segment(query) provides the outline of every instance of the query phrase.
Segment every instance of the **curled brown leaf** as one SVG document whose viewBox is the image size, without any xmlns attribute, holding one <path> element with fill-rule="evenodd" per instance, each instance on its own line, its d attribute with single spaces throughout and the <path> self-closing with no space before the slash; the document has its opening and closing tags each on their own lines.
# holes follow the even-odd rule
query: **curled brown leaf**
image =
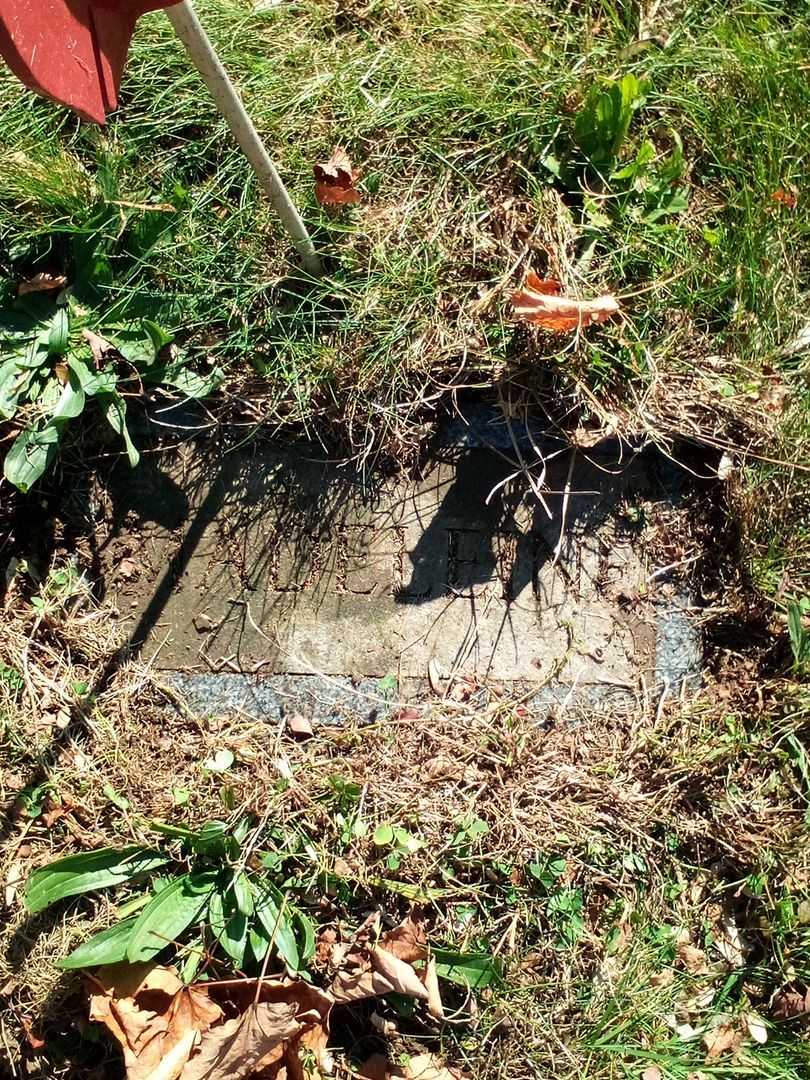
<svg viewBox="0 0 810 1080">
<path fill-rule="evenodd" d="M 541 279 L 533 272 L 529 272 L 523 286 L 513 293 L 511 300 L 515 315 L 518 320 L 539 326 L 553 332 L 569 332 L 584 328 L 592 324 L 603 322 L 620 312 L 620 306 L 616 298 L 608 294 L 589 300 L 577 300 L 561 295 L 562 287 L 558 281 L 551 279 Z"/>
<path fill-rule="evenodd" d="M 319 202 L 324 205 L 339 205 L 359 203 L 361 196 L 355 185 L 360 176 L 354 169 L 346 151 L 339 147 L 335 147 L 329 161 L 322 163 L 316 163 L 313 167 L 315 179 L 315 194 Z"/>
<path fill-rule="evenodd" d="M 54 291 L 63 289 L 67 284 L 67 278 L 62 275 L 54 275 L 47 273 L 38 273 L 31 278 L 21 282 L 18 287 L 18 296 L 22 296 L 34 293 Z"/>
</svg>

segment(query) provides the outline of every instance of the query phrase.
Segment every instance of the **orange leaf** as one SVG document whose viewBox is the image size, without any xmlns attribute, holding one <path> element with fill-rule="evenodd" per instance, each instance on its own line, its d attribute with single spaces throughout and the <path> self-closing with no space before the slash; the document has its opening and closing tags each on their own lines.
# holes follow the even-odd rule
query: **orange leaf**
<svg viewBox="0 0 810 1080">
<path fill-rule="evenodd" d="M 315 187 L 316 198 L 322 205 L 340 205 L 358 203 L 361 197 L 355 186 L 360 174 L 354 170 L 347 153 L 339 147 L 335 147 L 332 155 L 328 162 L 314 164 L 313 169 L 316 182 Z"/>
<path fill-rule="evenodd" d="M 593 300 L 581 301 L 562 296 L 560 283 L 552 279 L 541 279 L 530 271 L 523 286 L 513 294 L 511 300 L 517 319 L 554 332 L 567 332 L 579 330 L 595 323 L 602 323 L 620 311 L 619 302 L 611 295 L 604 295 Z"/>
<path fill-rule="evenodd" d="M 32 1049 L 37 1050 L 42 1049 L 45 1045 L 45 1040 L 34 1032 L 33 1021 L 26 1017 L 22 1017 L 20 1021 L 25 1033 L 26 1039 Z"/>
<path fill-rule="evenodd" d="M 524 286 L 529 288 L 533 291 L 546 295 L 559 295 L 562 291 L 562 286 L 560 282 L 555 279 L 540 279 L 535 272 L 529 270 Z"/>
<path fill-rule="evenodd" d="M 796 208 L 798 200 L 798 194 L 795 188 L 786 189 L 778 188 L 772 193 L 771 198 L 774 201 L 782 204 L 791 210 Z"/>
</svg>

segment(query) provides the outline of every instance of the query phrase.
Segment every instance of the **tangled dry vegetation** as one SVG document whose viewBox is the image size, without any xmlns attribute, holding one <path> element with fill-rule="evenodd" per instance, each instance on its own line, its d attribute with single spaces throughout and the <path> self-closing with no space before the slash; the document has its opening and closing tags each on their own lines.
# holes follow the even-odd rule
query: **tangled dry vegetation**
<svg viewBox="0 0 810 1080">
<path fill-rule="evenodd" d="M 454 701 L 392 702 L 375 723 L 308 729 L 291 717 L 276 728 L 247 716 L 198 717 L 146 667 L 119 654 L 113 618 L 95 606 L 86 583 L 67 563 L 33 586 L 18 574 L 7 594 L 2 661 L 8 670 L 25 657 L 19 684 L 4 679 L 2 793 L 7 813 L 2 862 L 6 921 L 1 954 L 2 1036 L 8 1068 L 39 1077 L 117 1075 L 116 1054 L 87 1024 L 87 999 L 78 975 L 57 971 L 55 961 L 117 916 L 115 898 L 89 899 L 31 917 L 21 905 L 22 885 L 32 870 L 60 855 L 150 839 L 153 819 L 198 826 L 205 820 L 248 813 L 268 823 L 265 842 L 285 860 L 297 897 L 315 920 L 322 943 L 352 932 L 377 909 L 390 928 L 414 905 L 425 914 L 431 945 L 487 956 L 501 966 L 502 978 L 473 995 L 451 988 L 448 1025 L 421 1024 L 382 998 L 371 1012 L 358 1004 L 332 1034 L 341 1070 L 373 1051 L 386 1050 L 391 1060 L 425 1047 L 475 1075 L 518 1079 L 552 1067 L 557 1075 L 639 1075 L 638 1063 L 697 1070 L 706 1059 L 722 1077 L 753 1066 L 779 1077 L 800 1076 L 804 1007 L 795 1004 L 807 985 L 810 865 L 805 842 L 809 776 L 802 748 L 810 720 L 810 703 L 800 686 L 764 674 L 731 648 L 715 648 L 716 671 L 692 701 L 644 700 L 628 714 L 535 714 L 496 687 L 464 686 Z M 235 757 L 226 773 L 207 771 L 202 764 L 224 749 Z"/>
</svg>

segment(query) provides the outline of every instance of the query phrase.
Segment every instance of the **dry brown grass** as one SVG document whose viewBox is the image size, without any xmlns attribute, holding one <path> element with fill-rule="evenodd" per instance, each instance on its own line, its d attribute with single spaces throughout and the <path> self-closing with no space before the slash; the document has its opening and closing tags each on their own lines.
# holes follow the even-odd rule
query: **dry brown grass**
<svg viewBox="0 0 810 1080">
<path fill-rule="evenodd" d="M 0 941 L 0 984 L 5 1004 L 2 1034 L 8 1063 L 28 1062 L 29 1076 L 92 1076 L 99 1050 L 81 1040 L 83 1000 L 78 979 L 55 969 L 55 960 L 115 917 L 115 895 L 61 907 L 31 920 L 20 903 L 21 884 L 31 869 L 65 853 L 153 838 L 148 822 L 157 818 L 190 825 L 247 811 L 269 821 L 266 845 L 284 853 L 305 903 L 321 925 L 355 926 L 375 904 L 395 920 L 415 897 L 423 901 L 435 942 L 497 954 L 508 972 L 504 987 L 480 994 L 478 1006 L 450 993 L 465 1023 L 445 1030 L 444 1050 L 477 1074 L 514 1080 L 552 1066 L 562 1038 L 566 1054 L 553 1066 L 561 1077 L 584 1067 L 587 1039 L 627 994 L 650 1024 L 657 1023 L 689 979 L 677 966 L 672 984 L 650 994 L 649 978 L 669 962 L 649 938 L 656 926 L 676 930 L 701 947 L 705 930 L 732 914 L 749 936 L 764 972 L 758 1008 L 784 975 L 768 965 L 774 932 L 769 905 L 787 889 L 801 897 L 810 882 L 810 859 L 802 842 L 806 793 L 787 748 L 790 737 L 803 739 L 810 719 L 806 699 L 727 652 L 719 680 L 710 680 L 690 703 L 653 700 L 623 714 L 551 713 L 543 725 L 498 687 L 474 687 L 468 700 L 395 705 L 374 724 L 321 728 L 309 740 L 239 715 L 214 719 L 197 717 L 141 663 L 111 664 L 118 641 L 109 613 L 95 608 L 88 589 L 73 577 L 68 596 L 58 591 L 45 615 L 32 613 L 26 588 L 11 596 L 0 654 L 7 665 L 28 657 L 27 685 L 6 700 L 2 771 L 7 812 L 2 868 L 6 886 L 6 925 Z M 30 709 L 28 687 L 60 704 L 79 677 L 99 687 L 95 698 L 70 703 L 70 723 L 60 729 L 51 708 Z M 381 823 L 402 826 L 422 845 L 393 869 L 372 834 Z M 582 897 L 582 928 L 575 943 L 567 943 L 553 904 L 555 890 Z M 24 1021 L 66 1047 L 66 1063 L 56 1065 L 32 1051 L 21 1026 Z M 565 865 L 552 890 L 537 887 L 526 866 L 553 856 Z M 45 780 L 50 785 L 38 817 L 20 814 L 20 788 Z M 201 762 L 222 747 L 233 750 L 236 764 L 222 777 L 204 772 Z M 489 827 L 473 841 L 457 841 L 459 825 L 475 818 Z M 728 975 L 715 955 L 702 979 L 711 986 Z M 744 884 L 756 873 L 767 874 L 767 895 L 758 897 Z M 188 789 L 189 802 L 177 807 L 172 788 Z M 352 796 L 342 802 L 334 777 L 351 786 Z M 114 1059 L 105 1059 L 104 1076 L 115 1075 Z"/>
</svg>

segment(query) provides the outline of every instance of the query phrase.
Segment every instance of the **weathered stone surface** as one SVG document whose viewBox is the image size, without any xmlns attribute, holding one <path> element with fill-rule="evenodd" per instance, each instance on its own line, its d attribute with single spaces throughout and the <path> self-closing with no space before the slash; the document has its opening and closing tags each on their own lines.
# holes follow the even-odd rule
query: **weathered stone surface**
<svg viewBox="0 0 810 1080">
<path fill-rule="evenodd" d="M 621 513 L 625 501 L 665 496 L 654 469 L 643 457 L 629 461 L 575 459 L 559 553 L 563 493 L 569 474 L 570 451 L 555 457 L 548 469 L 547 513 L 519 477 L 505 484 L 515 467 L 503 454 L 482 449 L 450 449 L 417 481 L 365 484 L 361 474 L 313 459 L 311 446 L 298 450 L 242 449 L 207 461 L 189 444 L 168 465 L 165 457 L 128 475 L 117 493 L 120 528 L 105 547 L 106 580 L 134 637 L 164 670 L 375 676 L 424 677 L 431 660 L 445 673 L 541 683 L 635 687 L 655 671 L 656 609 L 646 598 L 647 556 L 629 517 Z M 118 572 L 124 554 L 130 559 L 127 577 Z"/>
</svg>

